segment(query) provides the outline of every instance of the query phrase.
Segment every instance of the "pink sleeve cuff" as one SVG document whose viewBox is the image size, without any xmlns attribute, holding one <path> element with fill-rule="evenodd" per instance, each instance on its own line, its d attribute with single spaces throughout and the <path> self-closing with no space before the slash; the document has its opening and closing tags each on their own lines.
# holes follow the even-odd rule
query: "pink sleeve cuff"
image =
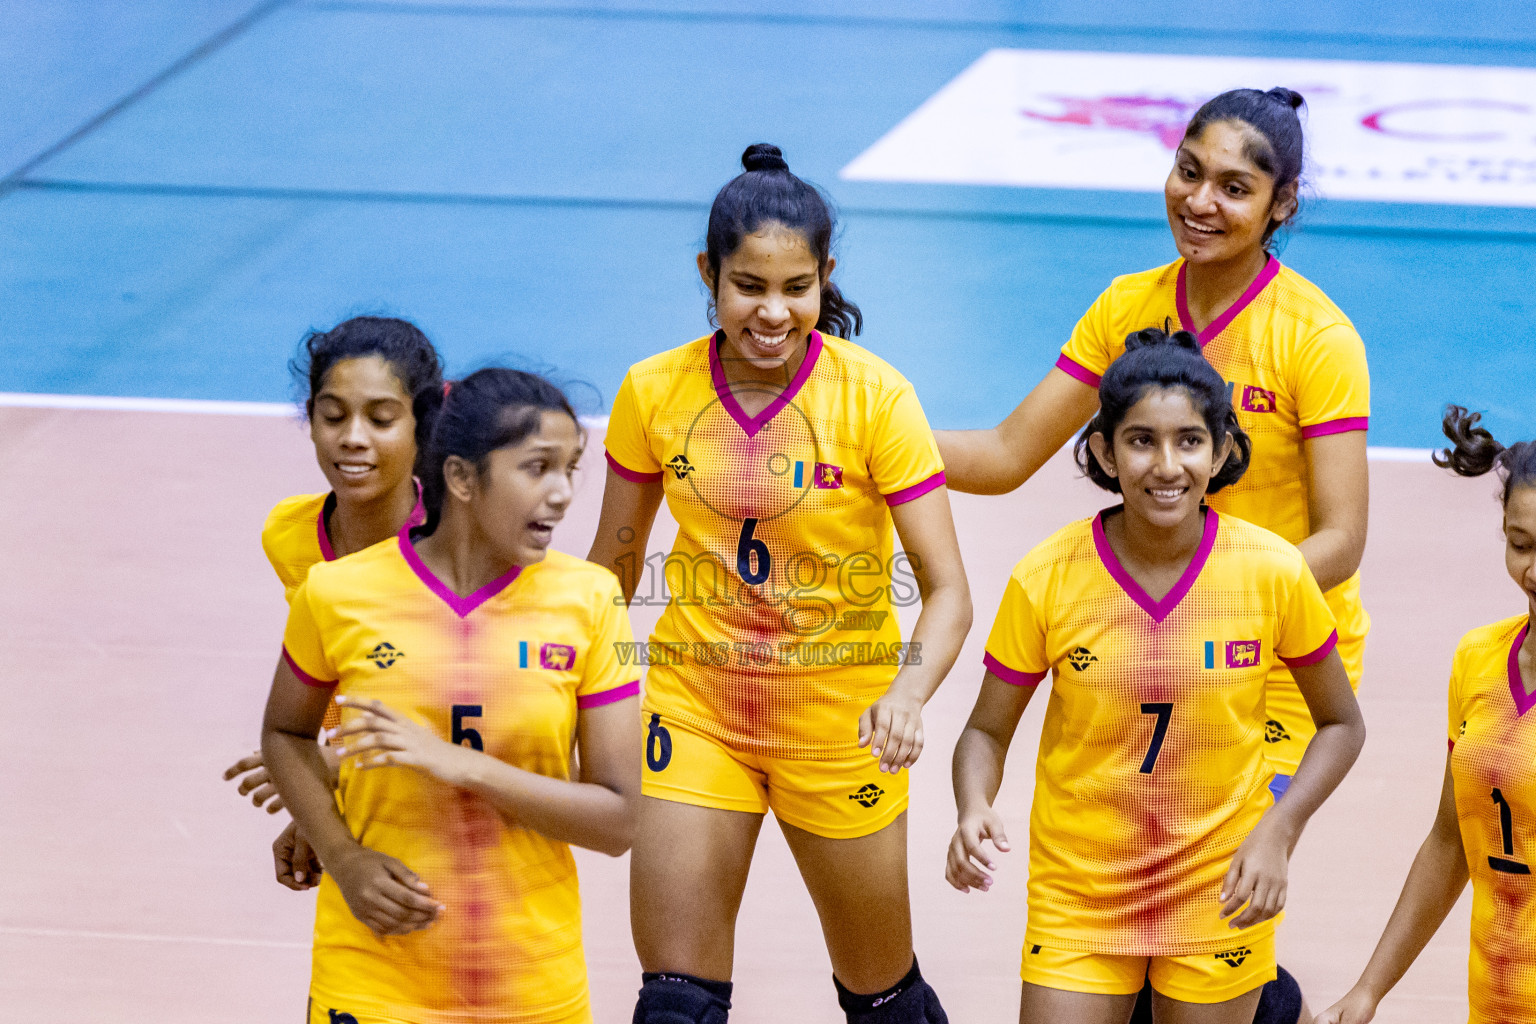
<svg viewBox="0 0 1536 1024">
<path fill-rule="evenodd" d="M 316 678 L 305 671 L 298 665 L 284 645 L 282 649 L 282 657 L 295 675 L 301 682 L 309 686 L 325 689 L 332 689 L 336 687 L 338 680 L 327 681 Z"/>
<path fill-rule="evenodd" d="M 1336 647 L 1338 640 L 1336 629 L 1329 636 L 1322 645 L 1312 652 L 1292 659 L 1281 654 L 1280 660 L 1290 667 L 1304 667 L 1316 664 L 1325 659 Z"/>
<path fill-rule="evenodd" d="M 602 706 L 638 695 L 641 682 L 637 679 L 603 691 L 577 696 L 577 709 L 587 709 Z"/>
<path fill-rule="evenodd" d="M 945 473 L 943 470 L 916 484 L 884 496 L 887 506 L 896 506 L 913 500 L 945 484 L 946 479 Z"/>
<path fill-rule="evenodd" d="M 1049 670 L 1037 672 L 1025 672 L 1008 667 L 1002 663 L 989 652 L 984 652 L 983 664 L 990 672 L 1007 683 L 1017 686 L 1037 686 L 1046 676 Z"/>
<path fill-rule="evenodd" d="M 1355 431 L 1367 431 L 1369 417 L 1359 417 L 1343 418 L 1302 427 L 1301 434 L 1304 439 Z"/>
<path fill-rule="evenodd" d="M 1055 365 L 1059 369 L 1078 380 L 1096 389 L 1101 385 L 1101 375 L 1093 372 L 1063 353 L 1059 357 Z"/>
<path fill-rule="evenodd" d="M 632 482 L 640 483 L 660 481 L 664 474 L 660 471 L 649 473 L 641 472 L 627 468 L 617 461 L 612 454 L 605 450 L 605 456 L 608 463 L 616 473 L 623 478 Z"/>
</svg>

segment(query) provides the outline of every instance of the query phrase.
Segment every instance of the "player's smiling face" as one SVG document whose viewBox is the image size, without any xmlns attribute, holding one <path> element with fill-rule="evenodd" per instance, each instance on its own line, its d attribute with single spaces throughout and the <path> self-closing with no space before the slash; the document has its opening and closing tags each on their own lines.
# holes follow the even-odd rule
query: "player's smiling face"
<svg viewBox="0 0 1536 1024">
<path fill-rule="evenodd" d="M 386 497 L 411 478 L 416 457 L 415 424 L 411 399 L 388 363 L 378 355 L 339 360 L 326 372 L 319 393 L 314 397 L 310 418 L 311 435 L 320 467 L 339 500 L 363 503 Z"/>
<path fill-rule="evenodd" d="M 1233 444 L 1229 435 L 1218 449 L 1203 417 L 1184 388 L 1148 388 L 1115 429 L 1112 443 L 1106 443 L 1102 434 L 1090 435 L 1089 444 L 1102 469 L 1119 480 L 1127 513 L 1161 529 L 1174 529 L 1197 515 L 1212 476 L 1219 470 Z"/>
<path fill-rule="evenodd" d="M 771 222 L 754 233 L 744 237 L 735 252 L 723 258 L 717 280 L 713 280 L 705 253 L 698 254 L 699 271 L 714 294 L 717 320 L 725 338 L 721 355 L 729 376 L 770 376 L 781 382 L 786 364 L 797 365 L 820 316 L 822 282 L 829 276 L 836 261 L 829 259 L 822 269 L 802 233 Z"/>
<path fill-rule="evenodd" d="M 1524 592 L 1527 598 L 1530 614 L 1536 617 L 1536 486 L 1519 486 L 1511 491 L 1504 512 L 1504 530 L 1506 538 L 1506 567 L 1511 577 Z"/>
<path fill-rule="evenodd" d="M 1249 157 L 1253 146 L 1264 144 L 1251 127 L 1233 120 L 1208 124 L 1200 136 L 1182 141 L 1165 184 L 1165 203 L 1169 223 L 1179 254 L 1191 262 L 1223 262 L 1248 257 L 1261 247 L 1270 222 L 1282 223 L 1295 209 L 1294 187 L 1276 199 L 1273 179 Z"/>
<path fill-rule="evenodd" d="M 562 519 L 573 497 L 573 479 L 583 451 L 583 438 L 576 422 L 563 412 L 541 410 L 538 429 L 517 444 L 491 451 L 484 469 L 467 489 L 470 516 L 477 532 L 488 541 L 502 564 L 527 565 L 544 560 L 556 524 Z"/>
</svg>

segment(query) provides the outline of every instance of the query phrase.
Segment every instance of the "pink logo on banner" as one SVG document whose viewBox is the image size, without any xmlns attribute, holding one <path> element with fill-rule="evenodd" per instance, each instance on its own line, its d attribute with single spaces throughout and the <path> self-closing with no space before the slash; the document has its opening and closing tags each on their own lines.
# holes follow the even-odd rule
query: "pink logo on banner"
<svg viewBox="0 0 1536 1024">
<path fill-rule="evenodd" d="M 1108 128 L 1150 134 L 1158 138 L 1165 148 L 1175 151 L 1182 140 L 1185 126 L 1202 101 L 1191 101 L 1143 96 L 1074 97 L 1053 95 L 1048 98 L 1061 104 L 1063 109 L 1058 115 L 1025 109 L 1021 111 L 1024 116 L 1046 122 Z"/>
<path fill-rule="evenodd" d="M 1258 666 L 1259 662 L 1262 640 L 1245 640 L 1243 641 L 1227 641 L 1225 651 L 1226 667 L 1231 668 L 1237 668 Z"/>
<path fill-rule="evenodd" d="M 546 643 L 540 647 L 540 664 L 545 669 L 559 671 L 568 671 L 574 666 L 575 658 L 575 649 L 569 645 Z"/>
<path fill-rule="evenodd" d="M 1241 407 L 1245 411 L 1257 413 L 1273 413 L 1276 408 L 1276 397 L 1274 392 L 1252 386 L 1245 385 L 1242 396 Z"/>
</svg>

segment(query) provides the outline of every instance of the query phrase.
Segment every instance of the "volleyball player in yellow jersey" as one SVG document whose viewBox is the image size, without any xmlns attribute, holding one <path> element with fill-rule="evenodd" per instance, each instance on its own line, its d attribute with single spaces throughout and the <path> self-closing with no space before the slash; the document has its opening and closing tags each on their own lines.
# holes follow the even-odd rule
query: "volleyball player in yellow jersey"
<svg viewBox="0 0 1536 1024">
<path fill-rule="evenodd" d="M 946 1020 L 913 955 L 906 867 L 906 774 L 923 747 L 921 710 L 953 662 L 971 621 L 969 598 L 937 451 L 912 387 L 891 366 L 836 334 L 857 333 L 862 317 L 831 283 L 833 216 L 820 192 L 791 173 L 776 147 L 756 144 L 743 155 L 744 170 L 715 197 L 699 270 L 713 297 L 719 331 L 633 366 L 613 403 L 606 440 L 610 468 L 592 561 L 618 569 L 628 595 L 634 595 L 656 509 L 664 496 L 680 529 L 662 570 L 671 596 L 654 635 L 645 696 L 646 760 L 631 874 L 632 925 L 644 974 L 635 1024 L 721 1024 L 729 1009 L 736 915 L 763 815 L 773 810 L 821 917 L 840 1005 L 851 1022 L 932 1022 Z M 912 603 L 920 589 L 924 603 L 909 646 L 902 643 L 894 605 Z M 906 552 L 893 552 L 892 521 Z"/>
<path fill-rule="evenodd" d="M 1536 637 L 1530 626 L 1536 615 L 1536 441 L 1503 446 L 1478 424 L 1480 416 L 1452 406 L 1443 425 L 1454 445 L 1435 460 L 1468 477 L 1497 470 L 1503 481 L 1502 497 L 1506 568 L 1528 606 L 1521 614 L 1470 631 L 1461 640 L 1453 658 L 1448 701 L 1448 756 L 1437 816 L 1412 866 L 1395 909 L 1367 966 L 1350 993 L 1318 1018 L 1327 1024 L 1362 1024 L 1373 1019 L 1378 1003 L 1405 973 L 1444 920 L 1470 880 L 1473 890 L 1468 988 L 1471 1024 L 1536 1024 L 1536 764 Z"/>
<path fill-rule="evenodd" d="M 1332 614 L 1300 553 L 1278 535 L 1205 506 L 1204 498 L 1241 480 L 1251 452 L 1220 377 L 1200 355 L 1194 335 L 1149 329 L 1133 335 L 1100 384 L 1100 410 L 1078 441 L 1078 458 L 1092 481 L 1124 497 L 1123 505 L 1061 529 L 1015 567 L 987 643 L 983 688 L 953 756 L 959 824 L 948 858 L 947 877 L 958 889 L 989 888 L 994 862 L 984 843 L 1008 850 L 1004 823 L 994 808 L 1009 742 L 1040 681 L 1054 674 L 1038 760 L 1030 828 L 1029 887 L 1020 1022 L 1124 1024 L 1149 979 L 1155 1021 L 1245 1024 L 1254 1017 L 1262 985 L 1276 976 L 1272 919 L 1285 904 L 1287 861 L 1306 821 L 1348 771 L 1364 740 L 1364 726 L 1338 654 Z M 1289 662 L 1319 729 L 1284 800 L 1274 803 L 1264 753 L 1264 681 L 1275 661 Z"/>
<path fill-rule="evenodd" d="M 638 678 L 622 659 L 632 642 L 618 584 L 610 571 L 546 548 L 572 496 L 571 478 L 582 450 L 581 430 L 564 396 L 545 380 L 511 370 L 481 370 L 452 386 L 434 429 L 426 479 L 429 523 L 350 557 L 316 565 L 294 596 L 263 729 L 263 751 L 275 782 L 325 867 L 317 908 L 309 1019 L 313 1022 L 489 1022 L 515 1024 L 591 1021 L 582 949 L 579 897 L 569 843 L 619 855 L 629 847 L 639 783 Z M 343 706 L 343 723 L 332 735 L 342 757 L 339 812 L 314 738 L 332 691 Z"/>
<path fill-rule="evenodd" d="M 1094 410 L 1099 377 L 1120 353 L 1128 333 L 1168 322 L 1199 337 L 1206 358 L 1227 381 L 1240 423 L 1253 442 L 1252 465 L 1242 481 L 1211 498 L 1211 507 L 1265 527 L 1300 547 L 1338 619 L 1339 650 L 1354 687 L 1359 686 L 1369 620 L 1360 602 L 1358 569 L 1366 537 L 1367 494 L 1366 430 L 1369 413 L 1369 379 L 1363 343 L 1348 318 L 1320 289 L 1266 251 L 1275 231 L 1295 215 L 1303 151 L 1299 94 L 1281 87 L 1264 93 L 1249 89 L 1226 92 L 1207 102 L 1191 119 L 1165 185 L 1166 212 L 1180 258 L 1171 264 L 1115 279 L 1077 323 L 1054 368 L 1007 420 L 991 431 L 939 433 L 951 488 L 994 494 L 1015 488 L 1062 446 Z M 1277 796 L 1293 772 L 1312 733 L 1312 723 L 1283 663 L 1269 683 L 1268 757 L 1278 771 Z"/>
<path fill-rule="evenodd" d="M 1366 539 L 1368 500 L 1366 434 L 1369 412 L 1369 378 L 1363 344 L 1350 321 L 1319 288 L 1279 262 L 1268 250 L 1275 232 L 1295 216 L 1303 160 L 1302 97 L 1290 89 L 1233 89 L 1206 102 L 1191 119 L 1165 184 L 1165 208 L 1179 259 L 1165 266 L 1117 278 L 1080 319 L 1054 367 L 1007 419 L 992 430 L 937 433 L 951 488 L 970 493 L 1003 493 L 1020 485 L 1065 444 L 1096 408 L 1098 379 L 1123 350 L 1120 342 L 1132 331 L 1168 324 L 1197 334 L 1207 358 L 1228 383 L 1240 422 L 1254 444 L 1251 468 L 1241 483 L 1210 497 L 1212 508 L 1266 527 L 1300 548 L 1336 615 L 1341 656 L 1353 687 L 1359 687 L 1369 620 L 1361 602 L 1358 570 Z M 1276 662 L 1268 685 L 1266 745 L 1276 796 L 1282 796 L 1314 730 L 1287 666 Z M 1259 1024 L 1292 1024 L 1308 1015 L 1295 981 L 1282 968 L 1278 983 L 1266 991 Z"/>
<path fill-rule="evenodd" d="M 418 526 L 424 517 L 414 473 L 442 397 L 442 369 L 434 346 L 414 324 L 395 318 L 355 317 L 325 332 L 310 332 L 289 369 L 306 396 L 304 407 L 318 463 L 332 490 L 286 498 L 271 511 L 262 529 L 262 546 L 290 601 L 314 564 L 332 560 L 394 536 L 405 522 Z M 291 820 L 273 843 L 276 877 L 285 886 L 301 890 L 318 884 L 319 863 Z M 226 781 L 240 777 L 238 792 L 273 814 L 284 808 L 257 751 L 233 763 L 224 773 Z M 327 710 L 326 727 L 334 727 L 340 720 L 334 706 Z"/>
</svg>

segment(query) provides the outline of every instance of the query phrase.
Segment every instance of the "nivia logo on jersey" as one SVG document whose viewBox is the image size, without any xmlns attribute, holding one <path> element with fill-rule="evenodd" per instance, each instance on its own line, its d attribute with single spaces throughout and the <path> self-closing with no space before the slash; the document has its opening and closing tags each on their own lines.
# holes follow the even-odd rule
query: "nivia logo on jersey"
<svg viewBox="0 0 1536 1024">
<path fill-rule="evenodd" d="M 569 671 L 574 668 L 576 660 L 576 649 L 569 645 L 553 643 L 545 643 L 537 645 L 537 660 L 539 668 L 555 671 Z M 518 641 L 518 668 L 530 668 L 530 651 L 531 645 L 529 641 Z"/>
<path fill-rule="evenodd" d="M 387 669 L 393 666 L 397 660 L 405 657 L 404 652 L 399 650 L 387 642 L 380 642 L 365 656 L 370 660 L 380 669 Z"/>
</svg>

